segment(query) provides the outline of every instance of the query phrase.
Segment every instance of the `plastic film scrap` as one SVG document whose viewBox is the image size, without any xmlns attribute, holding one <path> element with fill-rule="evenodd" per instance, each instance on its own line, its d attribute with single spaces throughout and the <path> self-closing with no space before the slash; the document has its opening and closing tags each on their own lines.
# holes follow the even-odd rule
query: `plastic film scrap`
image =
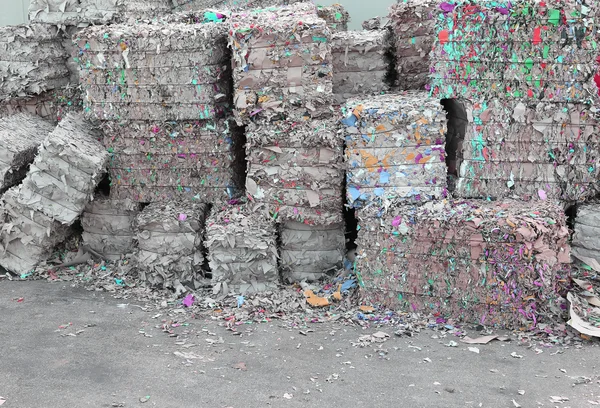
<svg viewBox="0 0 600 408">
<path fill-rule="evenodd" d="M 390 43 L 390 33 L 386 30 L 380 31 L 353 31 L 336 33 L 332 35 L 333 79 L 333 91 L 338 102 L 342 102 L 351 95 L 380 93 L 389 89 L 389 85 L 386 81 L 389 63 L 387 56 Z"/>
<path fill-rule="evenodd" d="M 208 210 L 208 204 L 186 201 L 173 201 L 169 203 L 152 203 L 142 210 L 136 217 L 136 225 L 138 248 L 136 254 L 141 279 L 153 286 L 165 288 L 172 288 L 179 292 L 185 288 L 194 290 L 199 288 L 205 284 L 205 279 L 203 247 L 203 233 Z"/>
<path fill-rule="evenodd" d="M 75 114 L 69 114 L 40 145 L 38 154 L 30 168 L 21 186 L 17 200 L 22 205 L 45 214 L 55 220 L 70 226 L 82 213 L 86 205 L 93 197 L 94 191 L 106 170 L 108 159 L 108 154 L 102 145 L 98 141 L 99 135 L 81 115 Z"/>
<path fill-rule="evenodd" d="M 94 251 L 102 255 L 106 260 L 118 260 L 123 255 L 134 253 L 135 243 L 135 220 L 141 209 L 139 204 L 129 200 L 110 200 L 107 196 L 97 195 L 94 200 L 87 205 L 81 217 L 81 224 L 83 229 L 82 238 L 84 244 Z"/>
<path fill-rule="evenodd" d="M 536 2 L 529 0 L 513 1 L 452 1 L 440 3 L 436 12 L 437 24 L 432 54 L 431 87 L 433 94 L 443 98 L 463 97 L 475 101 L 497 98 L 505 100 L 515 99 L 550 102 L 583 102 L 596 100 L 599 92 L 592 78 L 597 71 L 596 65 L 598 33 L 597 22 L 599 8 L 596 2 L 585 4 L 578 0 Z"/>
<path fill-rule="evenodd" d="M 348 31 L 348 24 L 350 20 L 350 16 L 344 7 L 340 4 L 334 4 L 330 6 L 325 6 L 317 5 L 317 13 L 318 17 L 326 21 L 329 27 L 332 32 L 344 31 Z"/>
<path fill-rule="evenodd" d="M 252 118 L 269 117 L 293 110 L 315 117 L 331 115 L 332 91 L 332 76 L 331 33 L 324 20 L 317 17 L 314 5 L 301 3 L 296 6 L 234 13 L 230 21 L 229 44 L 233 51 L 234 104 L 236 119 L 241 123 L 249 123 Z"/>
<path fill-rule="evenodd" d="M 247 126 L 246 131 L 247 142 L 246 149 L 248 164 L 248 172 L 246 180 L 246 191 L 248 198 L 257 203 L 264 203 L 272 218 L 282 222 L 294 220 L 308 224 L 325 225 L 342 222 L 343 192 L 342 188 L 344 174 L 342 141 L 337 132 L 337 121 L 334 117 L 329 119 L 292 121 L 282 120 L 277 122 L 257 121 Z"/>
<path fill-rule="evenodd" d="M 246 167 L 244 152 L 242 129 L 237 127 L 231 120 L 208 120 L 204 121 L 179 121 L 157 122 L 150 121 L 106 122 L 102 124 L 104 131 L 104 144 L 110 153 L 109 170 L 111 181 L 111 198 L 118 199 L 126 198 L 139 202 L 167 201 L 184 197 L 207 203 L 225 203 L 242 195 L 244 186 Z"/>
<path fill-rule="evenodd" d="M 242 294 L 277 289 L 278 282 L 277 255 L 277 236 L 276 225 L 274 221 L 264 216 L 262 210 L 253 204 L 240 205 L 220 209 L 216 208 L 212 210 L 206 225 L 206 236 L 205 245 L 208 251 L 208 258 L 212 276 L 213 293 L 224 295 L 231 293 L 238 293 Z"/>
<path fill-rule="evenodd" d="M 30 25 L 23 25 L 0 27 L 0 89 L 0 104 L 4 105 L 10 98 L 24 98 L 28 96 L 41 94 L 45 91 L 63 87 L 68 84 L 70 74 L 66 65 L 67 55 L 61 44 L 62 38 L 57 28 L 44 24 L 34 24 Z"/>
<path fill-rule="evenodd" d="M 100 120 L 205 120 L 224 116 L 228 111 L 230 91 L 229 58 L 226 43 L 226 25 L 219 23 L 212 23 L 193 25 L 182 23 L 167 24 L 139 24 L 134 26 L 122 25 L 91 27 L 80 32 L 74 40 L 79 50 L 78 62 L 81 69 L 81 85 L 85 95 L 84 101 L 86 113 Z"/>
<path fill-rule="evenodd" d="M 429 81 L 430 64 L 429 55 L 433 45 L 436 20 L 439 14 L 438 1 L 430 0 L 401 0 L 391 7 L 389 17 L 391 21 L 396 43 L 396 64 L 398 72 L 398 85 L 400 90 L 424 90 Z"/>
<path fill-rule="evenodd" d="M 54 128 L 50 123 L 40 118 L 33 115 L 21 113 L 0 120 L 0 193 L 4 192 L 6 189 L 19 183 L 24 179 L 28 171 L 28 167 L 34 160 L 38 150 L 38 147 L 42 142 Z"/>
<path fill-rule="evenodd" d="M 346 142 L 347 189 L 346 198 L 349 205 L 355 208 L 363 208 L 375 215 L 383 213 L 395 205 L 413 202 L 419 203 L 447 196 L 446 184 L 445 148 L 446 118 L 439 101 L 431 98 L 424 92 L 411 91 L 402 94 L 350 99 L 345 106 L 345 117 L 342 121 Z"/>
<path fill-rule="evenodd" d="M 466 198 L 511 197 L 529 200 L 561 199 L 567 201 L 585 201 L 595 196 L 600 190 L 598 161 L 600 157 L 600 146 L 596 136 L 598 131 L 596 108 L 583 104 L 536 102 L 514 102 L 506 103 L 496 98 L 486 102 L 476 102 L 467 108 L 470 119 L 462 147 L 460 174 L 455 195 Z"/>
<path fill-rule="evenodd" d="M 411 312 L 431 313 L 462 321 L 506 328 L 530 327 L 545 320 L 550 309 L 559 299 L 557 280 L 560 273 L 570 263 L 569 234 L 564 213 L 561 207 L 547 202 L 530 203 L 508 200 L 493 202 L 472 200 L 468 202 L 451 201 L 431 202 L 421 206 L 401 206 L 380 219 L 364 218 L 361 210 L 357 211 L 360 227 L 358 232 L 356 269 L 361 279 L 365 300 L 373 304 L 381 304 Z"/>
<path fill-rule="evenodd" d="M 315 281 L 325 276 L 329 273 L 334 273 L 342 267 L 345 249 L 345 224 L 319 225 L 314 226 L 292 221 L 281 224 L 280 228 L 281 244 L 280 254 L 281 258 L 280 263 L 283 280 L 293 283 L 299 281 Z"/>
<path fill-rule="evenodd" d="M 58 222 L 41 212 L 22 204 L 18 201 L 25 186 L 19 185 L 7 190 L 0 200 L 0 239 L 2 248 L 0 254 L 0 265 L 11 272 L 18 274 L 28 273 L 38 264 L 50 256 L 54 247 L 66 239 L 70 234 L 70 228 Z"/>
</svg>

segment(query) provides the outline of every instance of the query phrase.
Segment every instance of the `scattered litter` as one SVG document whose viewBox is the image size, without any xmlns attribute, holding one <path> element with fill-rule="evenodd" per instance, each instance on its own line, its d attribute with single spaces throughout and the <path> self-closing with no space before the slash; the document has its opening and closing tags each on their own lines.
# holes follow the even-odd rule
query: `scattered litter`
<svg viewBox="0 0 600 408">
<path fill-rule="evenodd" d="M 479 348 L 473 347 L 469 347 L 468 350 L 474 353 L 479 354 L 480 352 Z"/>
</svg>

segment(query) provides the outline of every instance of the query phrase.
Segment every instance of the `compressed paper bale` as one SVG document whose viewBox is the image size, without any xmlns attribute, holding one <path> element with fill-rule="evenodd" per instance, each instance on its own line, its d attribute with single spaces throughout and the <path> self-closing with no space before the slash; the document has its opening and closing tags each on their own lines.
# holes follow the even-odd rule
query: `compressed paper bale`
<svg viewBox="0 0 600 408">
<path fill-rule="evenodd" d="M 592 79 L 595 72 L 597 29 L 594 24 L 599 9 L 596 4 L 584 5 L 577 1 L 561 2 L 557 1 L 543 2 L 521 0 L 516 2 L 495 2 L 481 1 L 473 2 L 455 1 L 446 3 L 448 10 L 437 10 L 437 26 L 432 54 L 431 85 L 433 93 L 441 98 L 463 97 L 473 100 L 497 98 L 504 99 L 525 99 L 533 101 L 570 102 L 596 100 L 597 88 Z"/>
<path fill-rule="evenodd" d="M 389 59 L 390 33 L 386 31 L 351 31 L 332 34 L 333 82 L 333 92 L 343 97 L 346 95 L 370 93 L 380 93 L 389 89 L 389 84 L 386 82 L 390 63 Z"/>
<path fill-rule="evenodd" d="M 120 0 L 118 7 L 118 14 L 116 19 L 118 22 L 123 21 L 131 24 L 142 21 L 155 20 L 166 14 L 170 13 L 173 7 L 173 0 Z"/>
<path fill-rule="evenodd" d="M 376 96 L 365 98 L 357 98 L 347 101 L 345 108 L 346 116 L 342 121 L 346 138 L 347 182 L 347 202 L 355 208 L 363 207 L 386 208 L 400 203 L 425 201 L 446 196 L 446 174 L 444 149 L 446 126 L 446 118 L 439 101 L 429 98 L 425 93 L 409 92 L 404 94 Z"/>
<path fill-rule="evenodd" d="M 76 26 L 81 23 L 100 24 L 106 24 L 112 21 L 117 13 L 120 0 L 79 0 L 75 2 L 62 0 L 31 0 L 29 8 L 29 20 L 32 22 L 47 23 L 57 25 L 65 25 Z"/>
<path fill-rule="evenodd" d="M 82 238 L 84 244 L 108 259 L 112 260 L 116 260 L 120 259 L 122 255 L 133 253 L 135 241 L 135 236 L 134 225 L 136 217 L 140 211 L 140 205 L 130 200 L 125 200 L 115 201 L 102 196 L 97 196 L 94 200 L 87 205 L 81 217 L 81 224 L 83 229 Z"/>
<path fill-rule="evenodd" d="M 72 112 L 81 111 L 82 105 L 81 94 L 77 88 L 66 87 L 42 93 L 38 95 L 31 95 L 23 97 L 14 98 L 0 102 L 0 118 L 10 116 L 19 113 L 27 113 L 38 116 L 54 123 L 58 123 L 67 113 Z"/>
<path fill-rule="evenodd" d="M 181 23 L 159 24 L 116 25 L 106 27 L 93 27 L 81 31 L 74 40 L 78 44 L 82 86 L 86 96 L 86 112 L 101 120 L 198 120 L 224 116 L 227 112 L 231 90 L 228 66 L 229 54 L 227 48 L 226 25 L 218 23 L 192 25 Z M 113 80 L 116 75 L 119 79 L 116 85 Z"/>
<path fill-rule="evenodd" d="M 36 116 L 27 114 L 20 113 L 0 120 L 0 192 L 20 182 L 26 175 L 28 170 L 28 166 L 32 163 L 38 151 L 38 147 L 42 142 L 54 128 L 50 123 Z"/>
<path fill-rule="evenodd" d="M 275 221 L 265 218 L 260 206 L 247 205 L 235 206 L 213 210 L 207 220 L 205 245 L 208 251 L 209 264 L 212 274 L 213 294 L 248 293 L 276 289 L 279 281 L 277 265 L 277 237 Z"/>
<path fill-rule="evenodd" d="M 597 165 L 600 154 L 600 146 L 595 137 L 598 127 L 595 108 L 584 104 L 511 102 L 495 99 L 482 103 L 467 106 L 467 113 L 470 118 L 462 147 L 460 176 L 455 194 L 460 197 L 497 197 L 518 196 L 522 198 L 537 199 L 553 198 L 569 201 L 583 201 L 596 195 L 600 188 L 597 181 L 600 170 Z"/>
<path fill-rule="evenodd" d="M 69 114 L 59 124 L 53 132 L 49 134 L 39 147 L 39 152 L 24 181 L 18 199 L 19 203 L 35 210 L 40 211 L 59 222 L 70 225 L 76 220 L 84 209 L 86 204 L 93 198 L 93 192 L 105 171 L 108 160 L 108 154 L 98 140 L 99 134 L 78 114 Z"/>
<path fill-rule="evenodd" d="M 40 211 L 36 211 L 22 205 L 17 201 L 20 194 L 21 186 L 17 186 L 6 191 L 0 200 L 0 239 L 2 247 L 0 253 L 0 266 L 17 274 L 29 273 L 35 266 L 49 257 L 54 247 L 66 239 L 70 233 L 70 229 L 66 226 L 54 221 Z"/>
<path fill-rule="evenodd" d="M 203 249 L 203 230 L 209 206 L 201 203 L 188 201 L 173 201 L 169 203 L 152 203 L 141 211 L 136 218 L 137 237 L 138 247 L 136 254 L 141 278 L 153 285 L 159 285 L 165 288 L 179 288 L 181 284 L 195 290 L 201 286 L 204 276 L 202 268 L 204 262 Z"/>
<path fill-rule="evenodd" d="M 62 37 L 58 29 L 49 25 L 41 24 L 34 24 L 30 25 L 23 25 L 0 27 L 0 89 L 0 103 L 15 97 L 24 97 L 30 95 L 37 95 L 49 90 L 62 87 L 69 83 L 69 72 L 66 66 L 67 55 L 61 44 Z"/>
<path fill-rule="evenodd" d="M 332 99 L 332 72 L 330 32 L 324 20 L 303 11 L 295 15 L 288 12 L 279 14 L 266 14 L 269 18 L 260 16 L 255 19 L 237 19 L 233 16 L 230 24 L 229 43 L 233 51 L 234 104 L 236 117 L 239 122 L 247 123 L 252 116 L 267 117 L 283 112 L 290 113 L 294 110 L 303 114 L 307 112 L 313 117 L 329 115 Z"/>
<path fill-rule="evenodd" d="M 438 2 L 431 0 L 403 0 L 391 6 L 389 16 L 394 34 L 396 45 L 396 65 L 398 73 L 398 87 L 402 90 L 410 90 L 425 89 L 428 79 L 430 61 L 429 56 L 434 40 L 436 18 L 440 12 Z"/>
<path fill-rule="evenodd" d="M 547 202 L 533 204 L 509 200 L 491 202 L 474 200 L 427 203 L 422 206 L 401 206 L 379 219 L 374 219 L 358 210 L 359 225 L 356 269 L 364 286 L 363 295 L 370 304 L 381 304 L 404 311 L 439 314 L 443 317 L 508 328 L 530 326 L 543 321 L 548 305 L 560 295 L 556 291 L 556 273 L 570 262 L 566 217 L 561 207 Z"/>
<path fill-rule="evenodd" d="M 312 120 L 308 117 L 302 117 L 297 120 L 291 121 L 286 118 L 275 118 L 269 121 L 257 119 L 246 126 L 246 137 L 249 148 L 277 146 L 282 147 L 304 147 L 308 148 L 317 147 L 323 147 L 336 148 L 343 145 L 343 140 L 337 132 L 337 119 L 334 115 L 320 119 L 316 119 Z"/>
<path fill-rule="evenodd" d="M 596 203 L 591 203 L 580 206 L 577 210 L 574 227 L 574 233 L 572 239 L 572 252 L 574 257 L 587 264 L 600 263 L 600 206 Z"/>
<path fill-rule="evenodd" d="M 329 27 L 333 32 L 340 31 L 348 31 L 348 24 L 350 20 L 350 16 L 346 9 L 340 4 L 334 4 L 330 6 L 325 6 L 317 5 L 317 15 L 321 18 L 326 21 Z"/>
<path fill-rule="evenodd" d="M 345 231 L 344 224 L 322 225 L 312 226 L 297 222 L 286 222 L 281 225 L 281 267 L 283 279 L 291 282 L 305 280 L 314 281 L 337 269 L 342 267 L 345 249 Z"/>
</svg>

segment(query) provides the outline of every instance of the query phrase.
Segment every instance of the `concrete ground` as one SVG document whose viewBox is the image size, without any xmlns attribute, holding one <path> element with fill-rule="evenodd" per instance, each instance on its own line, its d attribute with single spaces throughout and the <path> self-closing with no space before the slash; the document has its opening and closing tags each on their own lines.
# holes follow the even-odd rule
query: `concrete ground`
<svg viewBox="0 0 600 408">
<path fill-rule="evenodd" d="M 170 317 L 144 311 L 136 305 L 111 298 L 109 294 L 86 291 L 61 283 L 3 281 L 0 286 L 0 405 L 4 408 L 105 407 L 152 407 L 171 408 L 194 407 L 444 407 L 594 407 L 600 403 L 600 349 L 597 342 L 567 349 L 558 347 L 545 348 L 520 346 L 516 340 L 476 346 L 478 353 L 456 339 L 458 347 L 447 347 L 452 338 L 439 338 L 439 333 L 427 330 L 412 338 L 393 336 L 393 328 L 382 328 L 392 336 L 383 343 L 360 347 L 352 344 L 361 336 L 376 333 L 378 329 L 363 329 L 338 323 L 316 324 L 303 334 L 280 321 L 242 326 L 242 336 L 226 330 L 221 321 L 181 315 L 182 326 L 172 327 L 173 333 L 163 332 L 162 319 Z M 552 396 L 568 398 L 560 402 Z"/>
</svg>

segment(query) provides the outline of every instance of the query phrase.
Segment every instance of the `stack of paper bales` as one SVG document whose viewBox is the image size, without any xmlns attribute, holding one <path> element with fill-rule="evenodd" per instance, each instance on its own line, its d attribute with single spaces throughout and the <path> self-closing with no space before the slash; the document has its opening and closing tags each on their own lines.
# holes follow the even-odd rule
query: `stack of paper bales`
<svg viewBox="0 0 600 408">
<path fill-rule="evenodd" d="M 577 210 L 577 215 L 575 219 L 574 233 L 572 243 L 572 253 L 576 258 L 600 272 L 600 205 L 596 203 L 592 203 L 580 206 Z"/>
<path fill-rule="evenodd" d="M 48 257 L 55 245 L 63 241 L 69 234 L 69 226 L 75 222 L 92 196 L 108 161 L 108 156 L 103 147 L 97 140 L 97 135 L 83 119 L 80 115 L 69 114 L 58 126 L 40 145 L 38 154 L 22 184 L 8 190 L 2 197 L 2 207 L 4 223 L 0 237 L 3 249 L 0 259 L 0 265 L 16 273 L 27 273 L 36 265 Z"/>
<path fill-rule="evenodd" d="M 343 223 L 324 226 L 314 226 L 293 221 L 282 224 L 281 229 L 280 263 L 283 280 L 292 283 L 298 281 L 314 281 L 326 276 L 330 273 L 334 273 L 341 269 L 345 253 L 345 227 Z"/>
<path fill-rule="evenodd" d="M 33 162 L 38 151 L 38 148 L 42 142 L 54 128 L 50 123 L 36 116 L 29 114 L 17 114 L 0 120 L 0 193 L 4 192 L 8 188 L 21 182 L 25 177 L 29 169 L 29 165 Z"/>
<path fill-rule="evenodd" d="M 80 115 L 70 113 L 40 145 L 38 154 L 21 186 L 18 202 L 33 210 L 40 211 L 55 220 L 70 226 L 80 215 L 88 202 L 92 200 L 94 191 L 106 170 L 108 159 L 108 154 L 98 139 L 100 135 Z"/>
<path fill-rule="evenodd" d="M 430 202 L 422 206 L 400 206 L 379 219 L 363 218 L 361 210 L 357 211 L 360 227 L 358 232 L 356 268 L 361 280 L 365 301 L 408 312 L 415 312 L 485 325 L 510 328 L 530 327 L 544 320 L 546 308 L 558 298 L 556 276 L 570 263 L 569 234 L 564 213 L 560 206 L 544 202 L 532 204 L 519 201 L 493 201 Z"/>
<path fill-rule="evenodd" d="M 346 142 L 347 182 L 347 202 L 351 207 L 367 209 L 374 214 L 381 213 L 394 206 L 409 203 L 418 203 L 445 197 L 447 193 L 445 150 L 446 116 L 439 101 L 431 98 L 425 92 L 411 91 L 400 94 L 393 94 L 351 99 L 346 104 L 346 116 L 342 121 Z"/>
<path fill-rule="evenodd" d="M 461 197 L 476 198 L 487 198 L 515 197 L 525 200 L 561 199 L 567 201 L 585 201 L 595 196 L 600 190 L 598 161 L 600 157 L 600 144 L 596 137 L 599 127 L 597 122 L 595 108 L 581 104 L 534 102 L 519 102 L 511 105 L 495 99 L 485 103 L 475 103 L 468 111 L 473 120 L 468 126 L 462 149 L 462 160 L 456 194 Z"/>
<path fill-rule="evenodd" d="M 188 289 L 194 290 L 200 288 L 204 283 L 205 279 L 203 245 L 203 234 L 208 208 L 206 204 L 198 203 L 187 200 L 164 203 L 152 203 L 145 208 L 137 215 L 136 224 L 138 248 L 136 252 L 140 277 L 151 285 L 174 289 L 179 294 Z"/>
<path fill-rule="evenodd" d="M 277 236 L 276 225 L 274 221 L 264 217 L 261 210 L 249 205 L 213 210 L 207 220 L 205 245 L 208 251 L 209 265 L 212 273 L 213 293 L 218 294 L 262 292 L 266 290 L 276 289 L 279 281 L 277 265 Z"/>
<path fill-rule="evenodd" d="M 229 34 L 229 44 L 233 50 L 235 115 L 240 123 L 247 123 L 252 120 L 282 114 L 296 118 L 301 117 L 306 113 L 312 117 L 331 115 L 332 91 L 331 34 L 326 22 L 316 16 L 316 9 L 309 4 L 301 4 L 278 9 L 259 10 L 232 16 Z"/>
<path fill-rule="evenodd" d="M 235 11 L 242 11 L 256 9 L 264 9 L 276 7 L 282 7 L 299 3 L 306 2 L 306 0 L 223 0 L 222 3 L 229 9 Z M 218 4 L 211 5 L 212 8 Z M 178 1 L 183 1 L 181 0 L 175 0 Z"/>
<path fill-rule="evenodd" d="M 207 121 L 168 121 L 164 122 L 136 121 L 122 123 L 108 122 L 103 124 L 105 133 L 104 143 L 111 155 L 109 166 L 111 177 L 111 197 L 118 199 L 130 199 L 140 202 L 168 201 L 180 198 L 187 198 L 209 203 L 224 203 L 242 194 L 246 170 L 242 129 L 237 127 L 232 121 L 219 119 Z"/>
<path fill-rule="evenodd" d="M 430 62 L 429 55 L 432 49 L 434 39 L 436 20 L 441 12 L 440 8 L 445 4 L 434 0 L 401 0 L 391 7 L 389 17 L 392 23 L 392 28 L 395 36 L 398 77 L 398 85 L 400 90 L 424 90 L 429 82 Z"/>
<path fill-rule="evenodd" d="M 332 32 L 344 31 L 348 31 L 348 24 L 350 20 L 350 16 L 346 9 L 340 4 L 334 4 L 330 6 L 325 6 L 317 5 L 317 12 L 319 17 L 326 21 L 329 27 Z"/>
<path fill-rule="evenodd" d="M 107 260 L 118 260 L 123 256 L 134 252 L 136 232 L 134 227 L 136 218 L 140 211 L 140 205 L 130 200 L 111 200 L 105 196 L 98 196 L 87 205 L 82 215 L 81 222 L 83 230 L 82 239 L 84 244 Z"/>
<path fill-rule="evenodd" d="M 0 105 L 5 105 L 10 98 L 23 98 L 44 93 L 45 91 L 60 88 L 68 84 L 70 75 L 66 65 L 66 55 L 61 43 L 62 38 L 57 27 L 43 24 L 35 24 L 31 25 L 24 25 L 0 27 Z"/>
</svg>

